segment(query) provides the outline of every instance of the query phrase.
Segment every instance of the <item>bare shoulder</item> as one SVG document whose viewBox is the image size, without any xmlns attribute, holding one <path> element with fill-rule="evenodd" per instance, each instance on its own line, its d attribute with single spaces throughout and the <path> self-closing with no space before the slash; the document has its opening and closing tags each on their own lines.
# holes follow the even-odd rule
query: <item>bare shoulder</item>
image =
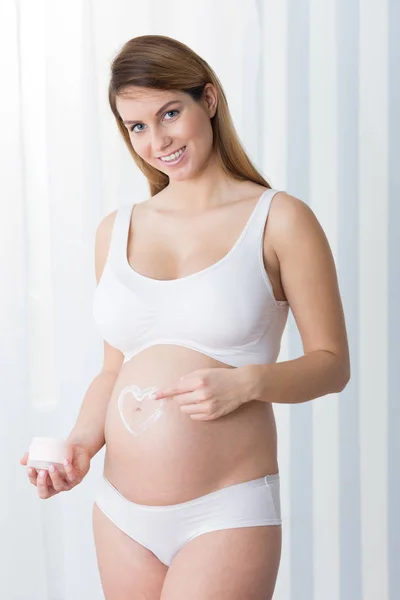
<svg viewBox="0 0 400 600">
<path fill-rule="evenodd" d="M 268 220 L 269 234 L 275 242 L 277 253 L 284 249 L 285 245 L 291 242 L 291 237 L 293 234 L 299 237 L 303 237 L 305 233 L 316 234 L 320 234 L 324 232 L 315 214 L 307 203 L 298 198 L 283 191 L 279 191 L 274 196 L 272 200 Z"/>
<path fill-rule="evenodd" d="M 332 254 L 327 237 L 313 210 L 302 200 L 285 192 L 277 192 L 272 200 L 267 223 L 269 240 L 279 262 L 282 274 L 294 271 L 298 268 L 303 275 L 313 267 L 316 275 L 322 275 L 322 270 L 327 268 L 332 277 L 335 268 Z"/>
<path fill-rule="evenodd" d="M 297 254 L 306 252 L 312 255 L 316 252 L 321 253 L 325 260 L 332 261 L 332 257 L 327 237 L 318 219 L 312 209 L 307 203 L 296 197 L 282 191 L 276 193 L 271 203 L 268 220 L 268 234 L 270 243 L 281 265 L 283 260 L 291 256 L 295 258 Z"/>
</svg>

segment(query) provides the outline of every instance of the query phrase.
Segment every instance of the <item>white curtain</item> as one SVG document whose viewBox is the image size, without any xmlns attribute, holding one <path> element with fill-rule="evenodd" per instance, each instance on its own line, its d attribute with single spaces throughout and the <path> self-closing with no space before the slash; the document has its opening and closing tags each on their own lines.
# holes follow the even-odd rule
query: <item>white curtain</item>
<svg viewBox="0 0 400 600">
<path fill-rule="evenodd" d="M 19 462 L 33 435 L 68 436 L 88 386 L 101 367 L 102 343 L 92 321 L 92 297 L 94 289 L 94 233 L 101 218 L 121 204 L 148 196 L 147 183 L 131 159 L 119 135 L 106 100 L 110 63 L 124 42 L 140 34 L 164 34 L 185 42 L 208 61 L 222 81 L 237 130 L 252 160 L 276 188 L 284 189 L 310 204 L 326 232 L 336 259 L 351 348 L 353 377 L 344 392 L 300 405 L 275 406 L 278 426 L 284 534 L 282 560 L 274 600 L 394 600 L 400 596 L 399 556 L 400 522 L 399 428 L 400 424 L 398 369 L 400 328 L 399 240 L 398 236 L 400 177 L 397 163 L 400 141 L 400 69 L 399 2 L 395 0 L 205 0 L 201 2 L 113 0 L 0 0 L 0 154 L 0 275 L 0 372 L 3 398 L 0 425 L 0 449 L 3 465 L 0 498 L 0 597 L 6 600 L 97 600 L 102 598 L 90 521 L 93 499 L 102 468 L 103 450 L 93 459 L 91 472 L 78 488 L 46 501 L 40 500 Z M 301 355 L 303 349 L 292 313 L 282 343 L 281 361 Z"/>
</svg>

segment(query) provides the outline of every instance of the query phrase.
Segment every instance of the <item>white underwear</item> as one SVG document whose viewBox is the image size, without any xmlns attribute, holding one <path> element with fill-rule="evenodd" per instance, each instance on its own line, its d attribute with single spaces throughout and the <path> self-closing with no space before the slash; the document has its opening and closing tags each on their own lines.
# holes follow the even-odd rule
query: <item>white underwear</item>
<svg viewBox="0 0 400 600">
<path fill-rule="evenodd" d="M 280 502 L 280 477 L 278 473 L 263 476 L 257 479 L 228 486 L 183 503 L 161 506 L 143 505 L 132 502 L 122 496 L 118 490 L 103 476 L 95 501 L 98 506 L 103 512 L 116 526 L 133 539 L 151 551 L 160 561 L 169 566 L 177 552 L 188 542 L 204 533 L 218 530 L 244 527 L 282 524 Z"/>
</svg>

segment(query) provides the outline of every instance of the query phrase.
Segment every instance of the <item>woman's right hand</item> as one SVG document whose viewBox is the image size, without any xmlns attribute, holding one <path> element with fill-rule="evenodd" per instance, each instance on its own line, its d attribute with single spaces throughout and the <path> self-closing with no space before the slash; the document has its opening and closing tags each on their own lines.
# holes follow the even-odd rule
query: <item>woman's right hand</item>
<svg viewBox="0 0 400 600">
<path fill-rule="evenodd" d="M 54 472 L 41 469 L 38 474 L 36 469 L 31 467 L 27 467 L 27 474 L 30 482 L 37 487 L 39 497 L 43 499 L 47 499 L 52 497 L 60 492 L 70 490 L 81 482 L 89 470 L 90 466 L 90 454 L 86 447 L 75 443 L 68 443 L 66 447 L 65 457 L 68 461 L 68 465 L 64 467 L 64 471 L 59 469 L 54 464 Z M 20 462 L 21 465 L 27 465 L 29 453 L 25 453 Z"/>
</svg>

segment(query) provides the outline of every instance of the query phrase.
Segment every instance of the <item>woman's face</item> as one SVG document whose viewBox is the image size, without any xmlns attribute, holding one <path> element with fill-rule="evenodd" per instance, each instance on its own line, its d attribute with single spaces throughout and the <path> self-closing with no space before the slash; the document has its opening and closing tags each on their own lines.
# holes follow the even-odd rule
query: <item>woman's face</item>
<svg viewBox="0 0 400 600">
<path fill-rule="evenodd" d="M 213 134 L 210 119 L 215 114 L 217 99 L 215 88 L 212 84 L 207 84 L 201 102 L 195 102 L 187 93 L 175 91 L 150 90 L 136 87 L 132 87 L 116 100 L 117 109 L 129 133 L 132 146 L 138 155 L 150 165 L 163 172 L 171 179 L 181 180 L 191 177 L 202 168 L 209 159 L 211 153 Z M 176 154 L 172 159 L 171 154 Z"/>
</svg>

